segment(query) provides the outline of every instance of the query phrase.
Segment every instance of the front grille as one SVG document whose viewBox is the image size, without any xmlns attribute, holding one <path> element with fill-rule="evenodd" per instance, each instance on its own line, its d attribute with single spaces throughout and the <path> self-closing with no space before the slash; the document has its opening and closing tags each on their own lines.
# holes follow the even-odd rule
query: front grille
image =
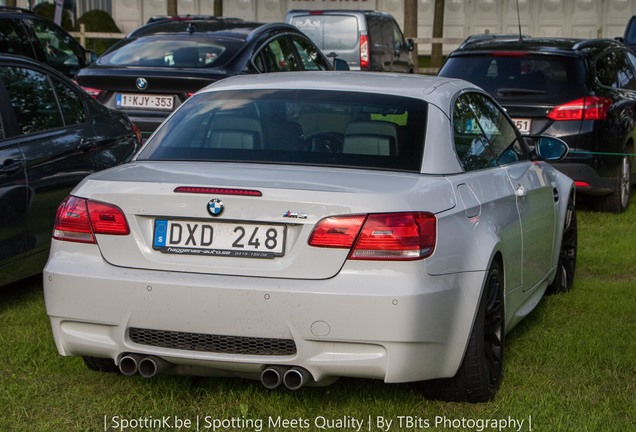
<svg viewBox="0 0 636 432">
<path fill-rule="evenodd" d="M 296 355 L 296 346 L 294 341 L 289 339 L 260 338 L 250 337 L 218 335 L 197 333 L 157 330 L 137 328 L 129 328 L 128 332 L 131 341 L 138 344 L 174 349 L 216 353 L 252 355 Z"/>
</svg>

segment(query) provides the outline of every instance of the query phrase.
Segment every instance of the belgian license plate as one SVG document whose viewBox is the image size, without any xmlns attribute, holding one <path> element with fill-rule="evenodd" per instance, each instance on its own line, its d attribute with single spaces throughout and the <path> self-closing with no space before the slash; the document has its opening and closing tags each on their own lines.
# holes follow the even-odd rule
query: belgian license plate
<svg viewBox="0 0 636 432">
<path fill-rule="evenodd" d="M 521 133 L 524 134 L 530 133 L 531 127 L 532 119 L 528 118 L 513 118 L 512 120 Z"/>
<path fill-rule="evenodd" d="M 244 223 L 199 221 L 195 220 L 174 220 L 157 218 L 154 223 L 153 248 L 161 252 L 171 254 L 184 254 L 224 257 L 271 258 L 283 256 L 285 248 L 286 225 L 275 225 Z"/>
<path fill-rule="evenodd" d="M 118 93 L 116 96 L 116 106 L 119 108 L 137 108 L 157 110 L 164 110 L 169 111 L 173 110 L 174 102 L 174 97 L 167 95 L 158 95 L 136 94 Z"/>
</svg>

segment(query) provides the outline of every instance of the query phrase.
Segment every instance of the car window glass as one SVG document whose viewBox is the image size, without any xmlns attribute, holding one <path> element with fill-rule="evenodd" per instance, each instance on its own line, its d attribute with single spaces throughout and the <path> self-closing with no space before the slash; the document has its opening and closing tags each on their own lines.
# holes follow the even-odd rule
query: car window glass
<svg viewBox="0 0 636 432">
<path fill-rule="evenodd" d="M 544 102 L 550 104 L 569 101 L 578 98 L 585 89 L 585 65 L 580 59 L 573 57 L 535 54 L 517 55 L 503 53 L 495 56 L 490 54 L 450 57 L 440 73 L 441 76 L 465 79 L 479 86 L 501 103 L 520 101 Z"/>
<path fill-rule="evenodd" d="M 455 147 L 459 158 L 466 172 L 495 166 L 499 164 L 505 164 L 527 159 L 524 149 L 518 141 L 514 128 L 500 109 L 491 101 L 482 95 L 470 93 L 460 96 L 456 101 L 453 112 L 453 123 Z"/>
<path fill-rule="evenodd" d="M 161 36 L 156 37 L 150 36 L 132 40 L 124 40 L 120 45 L 98 59 L 99 64 L 119 66 L 144 66 L 174 68 L 198 68 L 218 66 L 225 58 L 224 54 L 229 46 L 230 52 L 236 52 L 240 43 L 227 42 L 224 46 L 218 43 L 199 40 L 175 38 L 167 39 Z"/>
<path fill-rule="evenodd" d="M 0 68 L 0 76 L 3 80 L 16 115 L 21 133 L 26 134 L 43 131 L 63 126 L 63 121 L 51 83 L 46 75 L 30 69 L 15 67 Z"/>
<path fill-rule="evenodd" d="M 44 21 L 34 20 L 32 22 L 33 29 L 42 47 L 48 63 L 52 64 L 79 65 L 81 53 L 78 50 L 72 38 L 59 30 L 58 28 Z"/>
<path fill-rule="evenodd" d="M 352 92 L 317 90 L 271 90 L 265 91 L 237 90 L 203 93 L 194 96 L 163 125 L 138 158 L 140 160 L 164 160 L 268 162 L 295 164 L 383 169 L 417 172 L 421 169 L 428 104 L 420 100 L 403 97 Z"/>
<path fill-rule="evenodd" d="M 617 64 L 618 76 L 618 84 L 620 88 L 625 89 L 629 89 L 633 90 L 636 89 L 636 77 L 634 76 L 634 72 L 629 62 L 623 52 L 620 52 L 617 60 L 621 62 Z"/>
<path fill-rule="evenodd" d="M 315 46 L 310 43 L 306 40 L 296 36 L 292 36 L 294 46 L 302 62 L 304 70 L 325 70 L 329 68 L 326 62 L 317 50 Z"/>
<path fill-rule="evenodd" d="M 636 55 L 635 55 L 631 52 L 628 51 L 626 54 L 627 55 L 627 59 L 633 71 L 636 71 Z"/>
<path fill-rule="evenodd" d="M 54 85 L 58 99 L 63 115 L 65 124 L 68 125 L 80 124 L 86 122 L 87 118 L 83 102 L 77 92 L 73 90 L 68 86 L 57 80 L 53 80 Z"/>
<path fill-rule="evenodd" d="M 393 36 L 394 46 L 395 50 L 400 50 L 407 45 L 406 44 L 404 40 L 404 37 L 398 25 L 394 22 L 392 22 L 393 32 Z"/>
<path fill-rule="evenodd" d="M 35 58 L 35 55 L 22 26 L 18 20 L 9 19 L 5 19 L 0 26 L 0 52 L 17 55 L 21 55 L 33 58 Z"/>
<path fill-rule="evenodd" d="M 598 58 L 595 64 L 596 72 L 596 77 L 601 84 L 608 87 L 618 88 L 620 87 L 618 79 L 618 69 L 617 65 L 619 60 L 617 58 L 618 52 L 614 51 L 602 55 Z"/>
<path fill-rule="evenodd" d="M 256 68 L 261 72 L 280 72 L 301 70 L 294 54 L 288 47 L 283 38 L 277 38 L 268 42 L 256 55 L 253 62 Z"/>
</svg>

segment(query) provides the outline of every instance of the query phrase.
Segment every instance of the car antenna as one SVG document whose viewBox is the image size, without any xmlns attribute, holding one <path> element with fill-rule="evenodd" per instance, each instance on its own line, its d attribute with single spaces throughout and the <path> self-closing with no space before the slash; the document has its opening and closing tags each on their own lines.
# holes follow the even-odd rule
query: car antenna
<svg viewBox="0 0 636 432">
<path fill-rule="evenodd" d="M 519 0 L 516 0 L 517 12 L 518 24 L 519 36 L 520 42 L 523 42 L 523 37 L 521 27 L 520 17 L 519 4 Z"/>
</svg>

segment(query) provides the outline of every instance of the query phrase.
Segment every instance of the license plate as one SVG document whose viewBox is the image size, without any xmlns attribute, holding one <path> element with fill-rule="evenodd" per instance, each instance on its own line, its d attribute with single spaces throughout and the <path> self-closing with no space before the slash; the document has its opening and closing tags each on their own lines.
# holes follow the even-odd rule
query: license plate
<svg viewBox="0 0 636 432">
<path fill-rule="evenodd" d="M 530 133 L 532 120 L 528 118 L 514 118 L 512 119 L 516 126 L 522 134 L 525 134 Z"/>
<path fill-rule="evenodd" d="M 285 248 L 286 225 L 276 225 L 188 220 L 155 219 L 153 241 L 153 248 L 161 252 L 171 254 L 185 254 L 225 257 L 262 258 L 271 258 L 283 256 Z"/>
<path fill-rule="evenodd" d="M 173 110 L 174 100 L 174 96 L 162 95 L 129 94 L 123 93 L 118 93 L 116 96 L 116 106 L 119 108 L 137 108 L 157 110 L 164 110 L 169 111 Z"/>
</svg>

